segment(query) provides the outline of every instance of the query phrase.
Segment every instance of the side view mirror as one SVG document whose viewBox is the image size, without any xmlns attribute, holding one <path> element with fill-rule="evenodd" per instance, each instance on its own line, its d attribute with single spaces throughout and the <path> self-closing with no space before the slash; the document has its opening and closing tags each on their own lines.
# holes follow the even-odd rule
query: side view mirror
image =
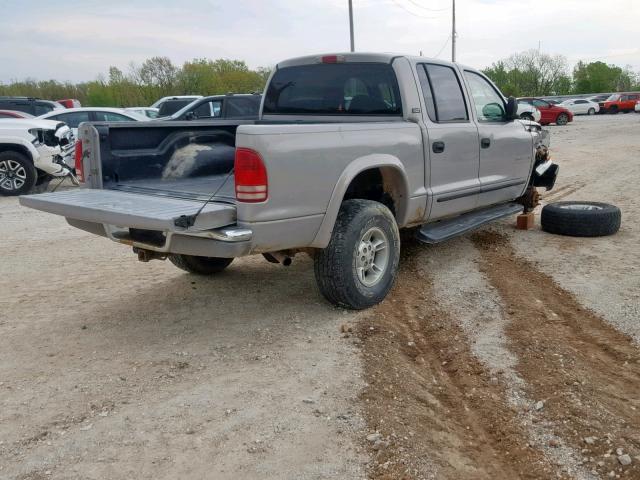
<svg viewBox="0 0 640 480">
<path fill-rule="evenodd" d="M 196 117 L 195 113 L 192 111 L 185 113 L 185 120 L 194 120 Z"/>
<path fill-rule="evenodd" d="M 506 115 L 503 106 L 497 103 L 488 103 L 483 107 L 482 112 L 483 117 L 490 121 L 504 121 Z"/>
<path fill-rule="evenodd" d="M 518 105 L 517 100 L 513 97 L 509 97 L 507 101 L 506 110 L 506 116 L 507 120 L 514 120 L 518 118 L 517 109 L 518 109 Z"/>
</svg>

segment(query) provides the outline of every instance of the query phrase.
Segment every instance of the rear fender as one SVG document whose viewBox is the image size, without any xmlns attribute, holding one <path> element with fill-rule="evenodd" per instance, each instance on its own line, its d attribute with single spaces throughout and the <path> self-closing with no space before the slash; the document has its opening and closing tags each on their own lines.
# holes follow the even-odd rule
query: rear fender
<svg viewBox="0 0 640 480">
<path fill-rule="evenodd" d="M 395 157 L 385 154 L 373 154 L 358 158 L 347 166 L 338 180 L 335 186 L 322 223 L 310 247 L 325 248 L 329 243 L 342 201 L 350 184 L 357 175 L 366 170 L 378 168 L 383 169 L 383 182 L 385 191 L 391 191 L 395 207 L 396 221 L 400 227 L 407 223 L 408 189 L 408 179 L 402 162 Z"/>
</svg>

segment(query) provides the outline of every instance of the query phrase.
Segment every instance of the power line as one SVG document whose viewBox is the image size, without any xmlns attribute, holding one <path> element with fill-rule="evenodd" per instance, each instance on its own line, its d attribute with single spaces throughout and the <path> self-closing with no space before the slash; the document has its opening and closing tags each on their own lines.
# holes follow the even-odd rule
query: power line
<svg viewBox="0 0 640 480">
<path fill-rule="evenodd" d="M 422 5 L 415 0 L 407 0 L 411 3 L 422 9 L 429 11 L 434 12 L 448 11 L 450 9 L 449 7 L 438 9 L 434 9 L 426 7 Z"/>
<path fill-rule="evenodd" d="M 427 19 L 437 19 L 441 17 L 430 17 L 416 14 L 408 9 L 396 0 L 392 0 L 394 4 L 406 12 L 418 18 Z"/>
<path fill-rule="evenodd" d="M 438 58 L 440 55 L 444 50 L 444 49 L 447 45 L 451 36 L 448 36 L 444 43 L 442 47 L 439 51 L 433 58 Z"/>
</svg>

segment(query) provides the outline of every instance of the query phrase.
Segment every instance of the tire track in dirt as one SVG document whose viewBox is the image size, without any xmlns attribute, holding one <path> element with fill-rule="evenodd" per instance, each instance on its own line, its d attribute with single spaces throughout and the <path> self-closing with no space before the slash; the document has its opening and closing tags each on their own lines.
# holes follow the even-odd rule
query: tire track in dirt
<svg viewBox="0 0 640 480">
<path fill-rule="evenodd" d="M 510 479 L 568 478 L 548 462 L 541 451 L 528 445 L 528 433 L 523 431 L 516 413 L 505 398 L 503 387 L 492 381 L 490 373 L 471 352 L 465 332 L 436 304 L 431 281 L 420 268 L 421 256 L 428 254 L 421 246 L 404 246 L 400 273 L 393 291 L 387 300 L 366 314 L 359 323 L 358 334 L 362 340 L 366 387 L 361 396 L 364 414 L 370 430 L 380 433 L 379 441 L 370 436 L 373 458 L 369 473 L 372 479 Z"/>
<path fill-rule="evenodd" d="M 594 474 L 625 478 L 640 478 L 640 361 L 638 349 L 629 337 L 617 331 L 604 320 L 584 307 L 571 295 L 525 260 L 517 257 L 505 237 L 494 232 L 488 231 L 475 234 L 472 239 L 481 253 L 480 268 L 498 292 L 509 316 L 509 322 L 506 330 L 508 347 L 518 358 L 516 372 L 525 382 L 524 389 L 531 398 L 544 400 L 543 418 L 553 426 L 554 432 L 568 444 L 583 454 L 582 463 Z M 618 449 L 630 456 L 632 464 L 623 467 L 618 460 Z"/>
</svg>

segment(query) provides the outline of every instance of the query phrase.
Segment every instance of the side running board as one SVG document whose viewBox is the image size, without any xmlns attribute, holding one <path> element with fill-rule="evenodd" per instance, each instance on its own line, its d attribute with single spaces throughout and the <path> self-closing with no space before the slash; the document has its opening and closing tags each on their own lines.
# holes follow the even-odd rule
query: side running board
<svg viewBox="0 0 640 480">
<path fill-rule="evenodd" d="M 434 244 L 442 242 L 474 230 L 484 225 L 505 217 L 522 212 L 523 206 L 516 203 L 509 203 L 490 207 L 468 213 L 452 218 L 424 225 L 417 233 L 417 239 L 423 243 Z"/>
</svg>

